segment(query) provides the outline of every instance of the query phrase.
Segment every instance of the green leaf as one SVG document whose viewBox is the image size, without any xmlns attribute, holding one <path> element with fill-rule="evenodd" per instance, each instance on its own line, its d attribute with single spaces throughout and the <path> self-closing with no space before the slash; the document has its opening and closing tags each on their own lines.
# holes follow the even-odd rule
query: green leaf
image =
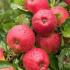
<svg viewBox="0 0 70 70">
<path fill-rule="evenodd" d="M 67 5 L 64 1 L 61 2 L 57 5 L 64 7 L 68 6 Z"/>
<path fill-rule="evenodd" d="M 48 70 L 53 70 L 50 68 L 48 68 Z"/>
<path fill-rule="evenodd" d="M 58 65 L 58 61 L 55 54 L 51 54 L 50 57 L 50 67 L 54 70 L 59 70 Z"/>
<path fill-rule="evenodd" d="M 10 66 L 10 64 L 6 61 L 0 61 L 0 69 L 3 68 L 11 67 Z"/>
<path fill-rule="evenodd" d="M 62 50 L 59 56 L 58 57 L 58 61 L 59 69 L 62 70 L 70 70 L 70 48 L 66 48 L 62 49 Z"/>
<path fill-rule="evenodd" d="M 65 37 L 66 37 L 70 38 L 70 18 L 66 20 L 64 24 L 61 28 L 62 35 Z"/>
<path fill-rule="evenodd" d="M 16 59 L 13 61 L 13 65 L 16 69 L 17 70 L 25 70 L 25 69 L 20 67 L 19 65 L 19 61 L 20 60 Z"/>
<path fill-rule="evenodd" d="M 17 17 L 16 17 L 15 21 L 16 23 L 25 24 L 29 26 L 30 26 L 30 19 L 26 16 L 28 15 L 22 14 L 20 15 Z"/>
<path fill-rule="evenodd" d="M 9 48 L 4 41 L 1 41 L 0 44 L 0 48 L 3 48 L 5 52 L 8 52 Z"/>
<path fill-rule="evenodd" d="M 9 9 L 10 7 L 10 0 L 0 0 L 0 12 L 1 10 L 5 11 Z"/>
<path fill-rule="evenodd" d="M 64 37 L 64 41 L 65 47 L 70 47 L 70 38 Z"/>
<path fill-rule="evenodd" d="M 5 23 L 2 27 L 6 33 L 7 32 L 8 32 L 10 28 L 12 28 L 15 24 L 16 23 L 7 22 L 9 23 Z"/>
<path fill-rule="evenodd" d="M 51 8 L 52 7 L 54 7 L 56 2 L 56 0 L 49 0 Z"/>
<path fill-rule="evenodd" d="M 23 5 L 24 1 L 25 0 L 12 0 L 12 2 L 16 4 Z"/>
</svg>

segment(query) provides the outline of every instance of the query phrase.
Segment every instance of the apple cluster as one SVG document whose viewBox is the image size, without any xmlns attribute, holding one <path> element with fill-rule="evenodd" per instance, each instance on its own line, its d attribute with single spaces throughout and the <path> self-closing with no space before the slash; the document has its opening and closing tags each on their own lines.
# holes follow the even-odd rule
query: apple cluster
<svg viewBox="0 0 70 70">
<path fill-rule="evenodd" d="M 57 28 L 61 26 L 62 24 L 63 26 L 63 24 L 69 16 L 69 15 L 68 11 L 64 8 L 60 6 L 57 6 L 53 8 L 50 7 L 48 0 L 25 0 L 24 6 L 26 10 L 27 10 L 33 13 L 32 19 L 31 22 L 31 27 L 30 27 L 27 25 L 22 24 L 18 25 L 17 25 L 13 27 L 8 31 L 6 39 L 7 41 L 7 43 L 10 49 L 12 49 L 15 53 L 19 54 L 17 53 L 22 53 L 25 55 L 22 55 L 22 59 L 23 65 L 24 66 L 26 70 L 48 70 L 48 68 L 50 63 L 49 54 L 54 53 L 54 54 L 58 53 L 59 49 L 60 48 L 62 39 L 61 40 L 61 35 L 58 31 L 57 33 Z M 2 55 L 4 55 L 2 49 L 0 51 L 0 60 L 4 60 L 4 56 Z M 7 69 L 0 69 L 1 70 L 15 70 L 11 67 Z M 70 2 L 70 0 L 64 0 L 68 5 Z"/>
</svg>

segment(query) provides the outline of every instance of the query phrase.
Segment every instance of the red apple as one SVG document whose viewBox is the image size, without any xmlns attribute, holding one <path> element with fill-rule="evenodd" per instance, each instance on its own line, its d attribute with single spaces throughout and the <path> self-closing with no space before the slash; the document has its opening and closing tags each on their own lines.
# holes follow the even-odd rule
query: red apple
<svg viewBox="0 0 70 70">
<path fill-rule="evenodd" d="M 39 35 L 37 35 L 36 40 L 38 48 L 39 47 L 45 50 L 46 51 L 48 52 L 46 53 L 57 53 L 61 44 L 61 38 L 60 34 L 56 33 L 53 33 L 51 34 L 47 37 L 42 37 Z"/>
<path fill-rule="evenodd" d="M 67 3 L 69 6 L 70 4 L 70 0 L 64 0 L 66 4 Z"/>
<path fill-rule="evenodd" d="M 28 10 L 33 13 L 35 13 L 40 10 L 45 9 L 49 9 L 49 5 L 48 0 L 25 0 L 25 2 L 24 7 Z"/>
<path fill-rule="evenodd" d="M 5 60 L 4 53 L 4 51 L 1 47 L 0 49 L 0 60 Z"/>
<path fill-rule="evenodd" d="M 26 25 L 17 25 L 15 26 L 11 29 L 10 30 L 7 35 L 7 43 L 10 48 L 16 52 L 20 53 L 21 52 L 26 52 L 30 50 L 34 47 L 35 40 L 35 36 L 32 30 L 33 29 L 31 29 Z"/>
<path fill-rule="evenodd" d="M 43 9 L 45 10 L 40 10 L 33 16 L 32 21 L 32 26 L 35 32 L 42 35 L 48 35 L 49 34 L 56 29 L 57 25 L 57 19 L 55 15 L 53 14 L 51 10 L 49 10 Z"/>
<path fill-rule="evenodd" d="M 69 15 L 68 11 L 64 8 L 60 6 L 56 6 L 55 8 L 52 8 L 53 13 L 57 16 L 58 24 L 59 26 L 63 24 L 66 20 L 68 17 L 69 19 Z"/>
<path fill-rule="evenodd" d="M 23 64 L 26 70 L 47 70 L 48 68 L 49 62 L 49 58 L 47 53 L 43 50 L 39 48 L 35 48 L 33 49 L 24 55 L 22 59 L 23 60 Z"/>
</svg>

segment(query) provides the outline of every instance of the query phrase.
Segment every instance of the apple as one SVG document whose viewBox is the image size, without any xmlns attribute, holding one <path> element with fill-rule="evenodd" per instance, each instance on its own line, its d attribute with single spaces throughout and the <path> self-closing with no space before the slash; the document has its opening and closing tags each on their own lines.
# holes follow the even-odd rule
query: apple
<svg viewBox="0 0 70 70">
<path fill-rule="evenodd" d="M 45 50 L 48 54 L 53 53 L 57 53 L 60 47 L 61 43 L 61 35 L 58 33 L 54 33 L 56 32 L 52 33 L 47 37 L 43 37 L 39 35 L 37 35 L 36 40 L 36 42 L 37 46 Z"/>
<path fill-rule="evenodd" d="M 10 29 L 7 35 L 7 43 L 9 47 L 13 50 L 15 50 L 13 51 L 19 53 L 23 52 L 23 53 L 27 52 L 33 48 L 34 48 L 35 40 L 35 36 L 31 28 L 30 28 L 26 25 L 20 24 L 22 25 L 17 25 Z"/>
<path fill-rule="evenodd" d="M 4 51 L 1 47 L 0 49 L 0 60 L 5 60 L 4 53 Z"/>
<path fill-rule="evenodd" d="M 37 34 L 42 34 L 40 35 L 46 36 L 50 34 L 52 32 L 57 28 L 57 19 L 55 15 L 53 14 L 51 10 L 47 10 L 45 9 L 43 10 L 39 10 L 32 18 L 32 26 L 34 30 Z"/>
<path fill-rule="evenodd" d="M 49 4 L 48 0 L 25 0 L 24 6 L 25 8 L 26 9 L 33 13 L 35 13 L 40 10 L 45 9 L 49 9 Z"/>
<path fill-rule="evenodd" d="M 69 15 L 68 11 L 64 8 L 60 6 L 55 6 L 57 7 L 52 8 L 52 12 L 57 16 L 58 24 L 58 26 L 61 26 L 69 17 Z"/>
<path fill-rule="evenodd" d="M 47 53 L 43 50 L 39 48 L 35 48 L 31 50 L 22 57 L 23 64 L 26 70 L 47 70 L 49 65 L 49 58 Z"/>
<path fill-rule="evenodd" d="M 64 0 L 65 3 L 69 5 L 70 5 L 70 0 Z"/>
</svg>

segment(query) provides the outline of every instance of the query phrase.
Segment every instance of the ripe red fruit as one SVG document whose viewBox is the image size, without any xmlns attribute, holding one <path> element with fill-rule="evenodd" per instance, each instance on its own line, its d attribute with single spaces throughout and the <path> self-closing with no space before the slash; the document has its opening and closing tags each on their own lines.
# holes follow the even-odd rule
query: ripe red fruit
<svg viewBox="0 0 70 70">
<path fill-rule="evenodd" d="M 69 15 L 68 11 L 64 8 L 60 6 L 56 6 L 55 8 L 52 8 L 53 13 L 57 16 L 58 24 L 59 26 L 64 23 L 69 16 Z"/>
<path fill-rule="evenodd" d="M 9 67 L 8 67 L 0 69 L 1 70 L 16 70 L 11 66 Z"/>
<path fill-rule="evenodd" d="M 51 10 L 42 10 L 38 11 L 33 17 L 32 20 L 32 24 L 33 28 L 35 31 L 36 32 L 40 34 L 47 35 L 56 29 L 57 25 L 57 21 L 56 17 L 52 12 Z"/>
<path fill-rule="evenodd" d="M 11 49 L 12 49 L 16 52 L 26 52 L 33 48 L 35 41 L 35 36 L 32 30 L 26 25 L 17 25 L 15 26 L 8 32 L 7 37 L 7 43 Z"/>
<path fill-rule="evenodd" d="M 67 3 L 69 6 L 70 4 L 70 0 L 64 0 L 66 4 Z"/>
<path fill-rule="evenodd" d="M 4 51 L 1 47 L 0 49 L 0 60 L 5 60 L 4 56 L 4 52 L 2 51 Z"/>
<path fill-rule="evenodd" d="M 26 9 L 33 13 L 35 13 L 39 10 L 45 9 L 49 9 L 49 5 L 48 0 L 25 0 L 25 4 L 24 5 Z"/>
<path fill-rule="evenodd" d="M 22 59 L 23 60 L 23 64 L 24 64 L 26 70 L 47 70 L 48 68 L 49 63 L 49 59 L 47 53 L 41 49 L 39 48 L 35 48 L 33 49 L 24 55 Z"/>
<path fill-rule="evenodd" d="M 36 41 L 38 46 L 47 51 L 47 53 L 52 53 L 50 52 L 57 53 L 61 44 L 61 36 L 57 33 L 52 33 L 50 36 L 46 37 L 41 37 L 39 34 L 36 38 Z"/>
</svg>

